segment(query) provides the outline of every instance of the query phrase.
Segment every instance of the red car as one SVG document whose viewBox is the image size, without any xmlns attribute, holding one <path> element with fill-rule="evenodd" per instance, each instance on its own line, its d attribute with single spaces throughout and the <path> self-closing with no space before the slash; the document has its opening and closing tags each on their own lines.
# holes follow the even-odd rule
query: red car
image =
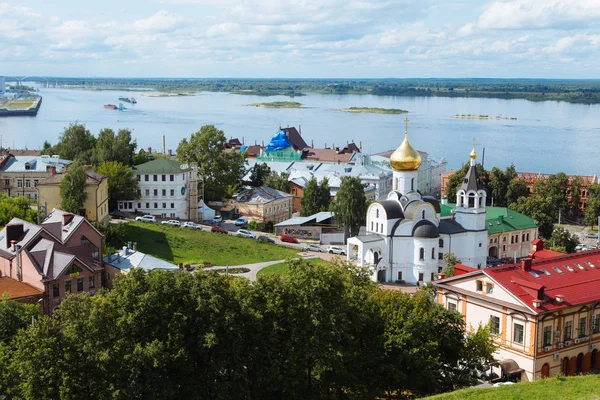
<svg viewBox="0 0 600 400">
<path fill-rule="evenodd" d="M 220 227 L 215 225 L 211 227 L 211 232 L 224 234 L 228 234 L 228 231 L 223 228 Z"/>
<path fill-rule="evenodd" d="M 297 239 L 296 238 L 286 234 L 282 234 L 284 235 L 281 235 L 280 239 L 282 242 L 295 243 L 299 243 Z"/>
</svg>

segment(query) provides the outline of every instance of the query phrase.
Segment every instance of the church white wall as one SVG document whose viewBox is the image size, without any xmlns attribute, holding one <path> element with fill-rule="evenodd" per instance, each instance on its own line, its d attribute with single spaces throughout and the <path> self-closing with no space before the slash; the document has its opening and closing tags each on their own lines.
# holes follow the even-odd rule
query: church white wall
<svg viewBox="0 0 600 400">
<path fill-rule="evenodd" d="M 393 171 L 393 189 L 402 193 L 402 194 L 406 194 L 412 191 L 418 191 L 418 171 Z"/>
<path fill-rule="evenodd" d="M 470 266 L 474 268 L 483 268 L 486 266 L 487 256 L 487 231 L 474 232 L 465 232 L 452 235 L 449 239 L 444 238 L 445 244 L 448 243 L 447 248 L 444 248 L 444 253 L 451 252 L 455 254 L 462 262 L 462 264 Z"/>
</svg>

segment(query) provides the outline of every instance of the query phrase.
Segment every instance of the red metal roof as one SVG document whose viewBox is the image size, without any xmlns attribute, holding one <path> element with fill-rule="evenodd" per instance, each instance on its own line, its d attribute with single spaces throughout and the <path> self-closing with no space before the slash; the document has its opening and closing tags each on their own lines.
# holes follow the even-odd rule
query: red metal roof
<svg viewBox="0 0 600 400">
<path fill-rule="evenodd" d="M 477 271 L 477 269 L 466 265 L 460 264 L 455 264 L 454 266 L 455 276 L 458 276 L 466 274 L 472 272 Z"/>
<path fill-rule="evenodd" d="M 483 273 L 495 281 L 535 311 L 539 313 L 591 302 L 600 300 L 600 250 L 591 250 L 577 253 L 542 259 L 537 258 L 532 262 L 531 271 L 525 271 L 520 264 L 509 264 L 492 268 L 482 269 Z M 532 303 L 536 299 L 535 292 L 543 286 L 544 288 L 544 302 L 537 308 Z M 556 295 L 563 295 L 564 299 L 562 303 L 556 301 Z"/>
<path fill-rule="evenodd" d="M 17 300 L 21 298 L 33 296 L 40 296 L 44 293 L 42 291 L 27 284 L 8 277 L 2 277 L 0 280 L 0 301 L 4 294 L 8 294 L 9 299 Z"/>
</svg>

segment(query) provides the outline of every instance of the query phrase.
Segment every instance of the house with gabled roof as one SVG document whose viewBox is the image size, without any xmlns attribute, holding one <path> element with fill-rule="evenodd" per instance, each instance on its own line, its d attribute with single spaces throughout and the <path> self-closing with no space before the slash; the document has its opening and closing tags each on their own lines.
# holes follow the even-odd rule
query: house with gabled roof
<svg viewBox="0 0 600 400">
<path fill-rule="evenodd" d="M 600 368 L 600 356 L 598 349 L 600 342 L 600 250 L 592 250 L 572 254 L 535 258 L 523 258 L 519 263 L 478 270 L 461 265 L 455 267 L 456 276 L 436 281 L 438 303 L 461 314 L 468 330 L 475 329 L 481 324 L 489 324 L 498 348 L 495 357 L 500 363 L 502 375 L 506 378 L 514 377 L 522 380 L 531 381 L 556 375 L 574 375 Z"/>
<path fill-rule="evenodd" d="M 41 302 L 45 313 L 50 314 L 68 294 L 86 292 L 94 294 L 103 284 L 102 241 L 102 234 L 93 227 L 90 222 L 80 216 L 54 209 L 39 226 L 17 218 L 12 219 L 0 232 L 0 297 L 6 293 L 11 298 L 30 302 L 32 296 Z"/>
</svg>

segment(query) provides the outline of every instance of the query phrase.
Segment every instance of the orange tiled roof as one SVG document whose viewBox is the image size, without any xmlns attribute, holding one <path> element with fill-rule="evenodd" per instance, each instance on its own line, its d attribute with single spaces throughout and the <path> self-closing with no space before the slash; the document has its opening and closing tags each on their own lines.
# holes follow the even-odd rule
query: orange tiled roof
<svg viewBox="0 0 600 400">
<path fill-rule="evenodd" d="M 0 280 L 0 299 L 7 292 L 9 299 L 16 299 L 33 296 L 42 295 L 43 293 L 42 291 L 33 287 L 28 284 L 20 282 L 14 279 L 6 277 L 2 277 Z"/>
</svg>

